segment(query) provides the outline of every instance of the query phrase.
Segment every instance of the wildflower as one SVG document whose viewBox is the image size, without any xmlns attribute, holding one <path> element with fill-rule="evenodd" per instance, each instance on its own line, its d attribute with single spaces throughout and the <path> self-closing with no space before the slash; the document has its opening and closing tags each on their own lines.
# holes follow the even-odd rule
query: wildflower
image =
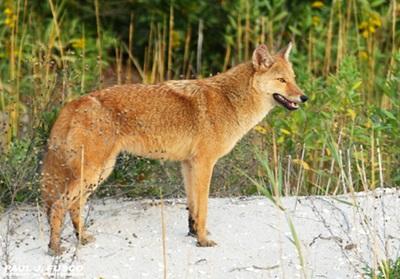
<svg viewBox="0 0 400 279">
<path fill-rule="evenodd" d="M 303 160 L 299 159 L 293 159 L 292 162 L 300 166 L 304 169 L 307 170 L 311 170 L 311 168 L 309 164 Z"/>
<path fill-rule="evenodd" d="M 80 38 L 78 39 L 72 39 L 71 42 L 73 48 L 78 49 L 83 49 L 85 46 L 85 40 L 84 38 Z"/>
<path fill-rule="evenodd" d="M 267 129 L 262 126 L 258 125 L 256 126 L 255 126 L 254 130 L 261 134 L 267 134 Z"/>
<path fill-rule="evenodd" d="M 331 152 L 329 148 L 327 149 L 325 149 L 325 151 L 328 157 L 329 156 L 331 155 Z"/>
<path fill-rule="evenodd" d="M 323 7 L 324 5 L 325 4 L 321 1 L 314 1 L 311 5 L 312 8 L 314 8 L 318 9 Z"/>
<path fill-rule="evenodd" d="M 8 16 L 12 14 L 12 10 L 10 8 L 6 8 L 4 11 L 4 14 Z"/>
<path fill-rule="evenodd" d="M 9 27 L 12 28 L 13 26 L 13 22 L 12 18 L 8 17 L 4 20 L 4 24 Z"/>
<path fill-rule="evenodd" d="M 367 28 L 368 27 L 368 23 L 366 21 L 362 21 L 359 25 L 359 29 L 361 30 Z"/>
<path fill-rule="evenodd" d="M 13 15 L 13 13 L 12 9 L 7 7 L 7 8 L 4 9 L 4 13 L 6 16 L 5 20 L 4 21 L 5 26 L 12 28 L 17 19 L 17 16 L 15 15 Z"/>
<path fill-rule="evenodd" d="M 374 26 L 369 26 L 369 27 L 368 31 L 372 34 L 375 33 L 376 30 Z"/>
<path fill-rule="evenodd" d="M 382 23 L 382 22 L 379 16 L 375 14 L 373 14 L 370 19 L 369 21 L 372 26 L 377 27 L 381 27 Z"/>
<path fill-rule="evenodd" d="M 356 116 L 356 112 L 354 110 L 350 109 L 349 110 L 348 108 L 347 113 L 350 117 L 352 120 L 353 122 L 355 120 Z"/>
<path fill-rule="evenodd" d="M 381 20 L 377 14 L 370 14 L 368 20 L 365 20 L 360 23 L 358 27 L 361 34 L 364 38 L 368 38 L 371 35 L 375 33 L 377 28 L 381 27 L 382 23 Z"/>
<path fill-rule="evenodd" d="M 321 22 L 321 18 L 318 16 L 313 16 L 312 18 L 312 22 L 314 26 L 318 26 L 320 23 Z"/>
</svg>

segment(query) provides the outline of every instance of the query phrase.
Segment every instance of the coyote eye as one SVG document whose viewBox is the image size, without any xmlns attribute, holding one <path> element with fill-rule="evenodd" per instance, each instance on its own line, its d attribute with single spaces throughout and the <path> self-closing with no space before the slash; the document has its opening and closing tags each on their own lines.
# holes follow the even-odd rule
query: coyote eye
<svg viewBox="0 0 400 279">
<path fill-rule="evenodd" d="M 277 78 L 277 80 L 283 83 L 286 83 L 286 80 L 283 78 Z"/>
</svg>

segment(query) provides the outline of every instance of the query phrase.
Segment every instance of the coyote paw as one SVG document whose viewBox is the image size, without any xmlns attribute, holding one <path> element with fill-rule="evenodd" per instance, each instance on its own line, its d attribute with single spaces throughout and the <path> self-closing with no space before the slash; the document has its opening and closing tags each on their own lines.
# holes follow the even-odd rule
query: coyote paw
<svg viewBox="0 0 400 279">
<path fill-rule="evenodd" d="M 95 237 L 93 235 L 87 234 L 86 233 L 82 235 L 80 239 L 80 244 L 85 245 L 89 244 L 90 243 L 95 241 Z"/>
<path fill-rule="evenodd" d="M 189 231 L 187 235 L 188 236 L 195 237 L 196 239 L 198 235 L 196 231 Z M 211 234 L 207 229 L 207 235 L 211 235 Z"/>
<path fill-rule="evenodd" d="M 198 240 L 197 243 L 197 247 L 212 247 L 217 245 L 217 243 L 212 240 L 206 239 L 202 239 L 204 240 Z"/>
<path fill-rule="evenodd" d="M 63 254 L 66 250 L 66 248 L 64 247 L 58 246 L 60 247 L 53 247 L 53 248 L 49 246 L 48 251 L 48 255 L 53 256 L 59 256 Z"/>
</svg>

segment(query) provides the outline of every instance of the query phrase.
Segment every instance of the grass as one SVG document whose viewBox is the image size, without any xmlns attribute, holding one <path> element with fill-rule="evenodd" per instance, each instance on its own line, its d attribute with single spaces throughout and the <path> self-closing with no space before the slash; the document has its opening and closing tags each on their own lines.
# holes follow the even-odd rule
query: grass
<svg viewBox="0 0 400 279">
<path fill-rule="evenodd" d="M 370 248 L 365 256 L 362 248 L 355 245 L 348 248 L 340 242 L 339 246 L 346 260 L 353 266 L 354 262 L 347 255 L 347 250 L 355 249 L 360 261 L 364 266 L 365 275 L 371 278 L 399 278 L 399 267 L 398 250 L 389 252 L 387 245 L 391 237 L 386 231 L 386 214 L 383 199 L 380 205 L 382 214 L 379 218 L 382 222 L 372 219 L 371 212 L 366 212 L 361 209 L 355 181 L 360 181 L 367 196 L 373 200 L 381 197 L 385 184 L 381 148 L 379 141 L 371 145 L 375 148 L 370 152 L 376 159 L 364 160 L 362 148 L 351 150 L 351 146 L 346 149 L 341 149 L 341 137 L 336 141 L 332 140 L 329 144 L 331 166 L 337 167 L 339 175 L 335 181 L 331 176 L 324 188 L 320 186 L 320 193 L 331 194 L 333 189 L 333 195 L 346 193 L 348 198 L 338 198 L 337 201 L 352 207 L 354 212 L 352 229 L 357 229 L 357 223 L 360 222 L 363 234 L 367 236 L 367 243 Z M 264 195 L 284 213 L 292 238 L 291 240 L 297 253 L 302 278 L 310 278 L 308 266 L 304 251 L 304 246 L 297 231 L 292 217 L 281 201 L 282 196 L 299 196 L 299 189 L 304 188 L 304 171 L 312 171 L 309 165 L 303 161 L 304 156 L 300 159 L 294 159 L 288 158 L 288 166 L 298 165 L 298 169 L 294 170 L 290 167 L 284 167 L 282 159 L 277 156 L 278 152 L 274 134 L 272 138 L 273 145 L 272 156 L 259 150 L 255 151 L 263 170 L 268 178 L 264 180 L 262 176 L 257 179 L 253 178 L 246 173 L 243 174 L 257 187 L 260 194 Z M 317 215 L 332 239 L 338 239 L 337 235 L 332 230 L 332 216 L 324 216 L 317 207 L 313 205 L 313 212 Z M 284 185 L 291 179 L 290 175 L 295 176 L 298 182 L 295 192 L 288 191 Z M 372 171 L 368 178 L 368 169 Z M 333 167 L 328 170 L 333 173 Z M 290 169 L 290 174 L 285 172 Z"/>
<path fill-rule="evenodd" d="M 223 160 L 215 175 L 214 195 L 234 195 L 258 193 L 257 187 L 245 183 L 237 169 L 238 166 L 255 179 L 266 181 L 272 178 L 257 162 L 253 146 L 266 153 L 265 158 L 274 162 L 272 171 L 283 183 L 274 180 L 272 193 L 285 195 L 334 194 L 399 185 L 400 180 L 398 135 L 400 60 L 396 1 L 385 2 L 379 1 L 334 1 L 330 4 L 318 1 L 294 5 L 289 1 L 278 0 L 271 2 L 244 0 L 196 7 L 175 3 L 146 14 L 140 4 L 120 16 L 124 24 L 116 24 L 116 18 L 107 14 L 114 7 L 112 2 L 97 1 L 81 7 L 87 10 L 91 21 L 70 12 L 74 9 L 73 2 L 50 0 L 40 8 L 28 1 L 6 1 L 0 5 L 0 105 L 1 119 L 0 198 L 3 206 L 18 201 L 37 199 L 38 171 L 49 130 L 63 104 L 89 91 L 116 83 L 128 82 L 135 79 L 145 83 L 153 83 L 172 78 L 189 78 L 208 75 L 224 70 L 249 58 L 254 47 L 263 42 L 274 49 L 291 40 L 297 44 L 292 57 L 300 85 L 310 97 L 310 101 L 302 110 L 289 114 L 279 107 L 245 139 L 230 156 Z M 179 183 L 177 165 L 167 168 L 151 160 L 123 159 L 102 191 L 119 195 L 158 195 L 157 187 L 149 190 L 148 186 L 166 177 L 172 178 L 171 185 Z M 181 195 L 183 191 L 172 188 L 164 194 Z M 288 14 L 295 7 L 301 16 Z M 207 21 L 201 16 L 206 9 L 209 16 Z M 132 176 L 127 170 L 134 173 L 135 187 L 131 184 Z M 212 35 L 217 33 L 223 35 L 216 41 Z M 126 38 L 117 31 L 122 28 Z"/>
<path fill-rule="evenodd" d="M 398 258 L 394 260 L 390 260 L 382 261 L 379 266 L 378 270 L 375 271 L 369 267 L 365 268 L 367 277 L 373 279 L 391 279 L 400 278 L 400 258 Z"/>
</svg>

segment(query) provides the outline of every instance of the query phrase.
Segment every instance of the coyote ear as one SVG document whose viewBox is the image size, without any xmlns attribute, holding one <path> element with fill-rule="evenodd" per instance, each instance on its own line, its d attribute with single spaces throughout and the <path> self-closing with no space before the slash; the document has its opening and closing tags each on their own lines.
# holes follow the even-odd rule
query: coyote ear
<svg viewBox="0 0 400 279">
<path fill-rule="evenodd" d="M 292 44 L 290 41 L 289 44 L 284 48 L 280 50 L 278 54 L 283 58 L 288 61 L 289 61 L 289 56 L 292 48 Z"/>
<path fill-rule="evenodd" d="M 260 44 L 254 51 L 252 57 L 252 62 L 254 67 L 257 71 L 261 71 L 266 70 L 274 63 L 274 60 L 272 56 L 268 50 L 267 46 L 263 44 Z"/>
</svg>

